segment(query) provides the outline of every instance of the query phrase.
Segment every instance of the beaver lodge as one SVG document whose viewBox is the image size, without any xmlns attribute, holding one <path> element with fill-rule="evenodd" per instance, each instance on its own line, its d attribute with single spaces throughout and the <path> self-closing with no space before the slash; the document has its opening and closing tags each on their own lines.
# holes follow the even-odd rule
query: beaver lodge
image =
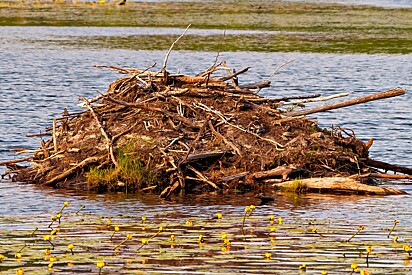
<svg viewBox="0 0 412 275">
<path fill-rule="evenodd" d="M 318 95 L 306 97 L 287 97 L 271 99 L 258 95 L 258 90 L 270 86 L 269 80 L 239 85 L 236 79 L 238 75 L 246 72 L 249 67 L 234 73 L 222 62 L 194 76 L 168 73 L 165 64 L 160 72 L 127 68 L 108 67 L 126 75 L 109 85 L 107 91 L 92 99 L 80 98 L 86 110 L 78 113 L 69 113 L 66 109 L 42 135 L 49 135 L 49 140 L 42 140 L 37 150 L 23 150 L 18 153 L 31 153 L 26 158 L 1 162 L 8 167 L 7 175 L 16 181 L 63 188 L 92 190 L 96 191 L 155 192 L 164 198 L 177 193 L 223 190 L 252 190 L 259 192 L 282 188 L 299 192 L 310 191 L 375 194 L 399 194 L 403 191 L 362 183 L 372 183 L 374 178 L 411 179 L 412 169 L 388 164 L 370 159 L 367 152 L 373 141 L 365 143 L 358 139 L 352 131 L 336 127 L 329 129 L 320 129 L 316 120 L 305 117 L 305 115 L 373 100 L 404 94 L 405 90 L 395 89 L 364 97 L 297 111 L 293 109 L 285 111 L 278 108 L 285 104 L 300 105 L 307 102 L 325 100 Z M 385 174 L 381 170 L 391 170 L 402 174 Z M 25 162 L 30 162 L 31 166 L 21 166 Z"/>
</svg>

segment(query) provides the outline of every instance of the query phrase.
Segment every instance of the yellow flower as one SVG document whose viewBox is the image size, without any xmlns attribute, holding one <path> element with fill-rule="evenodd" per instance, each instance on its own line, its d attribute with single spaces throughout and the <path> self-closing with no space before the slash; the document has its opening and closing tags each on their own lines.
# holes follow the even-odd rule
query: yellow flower
<svg viewBox="0 0 412 275">
<path fill-rule="evenodd" d="M 46 248 L 44 252 L 46 255 L 50 255 L 51 254 L 51 250 L 47 248 L 47 250 Z"/>
<path fill-rule="evenodd" d="M 106 225 L 109 226 L 113 223 L 112 222 L 109 218 L 109 220 L 107 220 Z"/>
<path fill-rule="evenodd" d="M 222 219 L 222 214 L 221 213 L 217 213 L 216 216 L 218 219 Z"/>
<path fill-rule="evenodd" d="M 126 238 L 129 240 L 133 239 L 132 238 L 132 235 L 131 234 L 127 234 Z"/>
<path fill-rule="evenodd" d="M 59 213 L 55 216 L 59 219 L 60 219 L 62 215 L 63 214 Z"/>
<path fill-rule="evenodd" d="M 394 223 L 395 225 L 400 222 L 398 220 L 394 220 Z"/>
<path fill-rule="evenodd" d="M 49 263 L 48 266 L 49 269 L 53 268 L 53 263 Z"/>
<path fill-rule="evenodd" d="M 364 230 L 364 226 L 362 225 L 360 225 L 358 229 L 359 231 Z"/>
<path fill-rule="evenodd" d="M 394 235 L 393 242 L 396 243 L 397 243 L 398 238 L 397 234 L 395 237 Z"/>
<path fill-rule="evenodd" d="M 405 252 L 409 252 L 411 248 L 410 245 L 405 245 L 407 244 L 403 245 L 403 248 Z"/>
<path fill-rule="evenodd" d="M 160 226 L 158 230 L 160 232 L 164 231 L 164 227 Z"/>
<path fill-rule="evenodd" d="M 226 239 L 227 238 L 227 234 L 225 233 L 221 233 L 221 237 L 222 239 Z"/>
<path fill-rule="evenodd" d="M 0 262 L 2 262 L 5 258 L 6 257 L 2 254 L 0 254 Z"/>
<path fill-rule="evenodd" d="M 69 204 L 66 200 L 64 203 L 65 208 L 66 207 L 70 206 L 69 205 Z"/>
<path fill-rule="evenodd" d="M 98 264 L 96 264 L 99 269 L 100 267 L 100 269 L 104 267 L 105 265 L 106 264 L 102 261 L 98 262 L 96 263 Z"/>
<path fill-rule="evenodd" d="M 306 264 L 302 264 L 299 266 L 299 270 L 306 270 Z"/>
<path fill-rule="evenodd" d="M 366 249 L 367 253 L 371 253 L 372 251 L 372 247 L 371 246 L 367 246 Z"/>
<path fill-rule="evenodd" d="M 142 222 L 146 221 L 147 217 L 146 216 L 142 216 L 141 218 Z"/>
<path fill-rule="evenodd" d="M 72 267 L 74 266 L 74 264 L 70 262 L 69 263 L 68 261 L 67 266 Z"/>
<path fill-rule="evenodd" d="M 143 245 L 148 245 L 148 240 L 146 239 L 142 239 L 142 241 L 141 241 Z"/>
<path fill-rule="evenodd" d="M 191 226 L 193 225 L 193 222 L 191 220 L 187 220 L 186 223 L 186 225 Z"/>
<path fill-rule="evenodd" d="M 272 221 L 276 218 L 272 215 L 270 217 L 269 215 L 269 220 Z"/>
<path fill-rule="evenodd" d="M 18 270 L 17 268 L 16 275 L 23 275 L 24 273 L 24 269 L 23 268 L 19 268 Z"/>
<path fill-rule="evenodd" d="M 198 237 L 198 241 L 199 243 L 203 243 L 204 241 L 203 236 L 201 233 Z"/>
<path fill-rule="evenodd" d="M 323 270 L 321 274 L 323 275 L 327 275 L 328 273 L 328 271 L 327 270 Z"/>
<path fill-rule="evenodd" d="M 354 270 L 358 268 L 358 264 L 355 262 L 354 261 L 351 265 L 351 269 L 353 269 Z"/>
<path fill-rule="evenodd" d="M 176 239 L 174 235 L 171 235 L 170 237 L 171 241 L 175 241 Z"/>
<path fill-rule="evenodd" d="M 276 228 L 275 227 L 271 227 L 270 230 L 270 232 L 275 232 L 276 230 Z"/>
<path fill-rule="evenodd" d="M 244 212 L 245 210 L 245 213 L 251 212 L 251 210 L 249 206 L 246 206 Z"/>
<path fill-rule="evenodd" d="M 73 244 L 69 244 L 68 247 L 69 250 L 71 250 L 75 247 L 74 246 Z"/>
<path fill-rule="evenodd" d="M 231 244 L 229 239 L 225 238 L 227 239 L 224 239 L 224 243 L 226 246 L 230 246 L 230 244 Z"/>
<path fill-rule="evenodd" d="M 44 237 L 44 241 L 49 241 L 50 240 L 50 236 L 49 235 L 45 235 Z"/>
<path fill-rule="evenodd" d="M 50 235 L 54 235 L 58 232 L 56 230 L 52 230 L 50 233 Z"/>
<path fill-rule="evenodd" d="M 364 270 L 361 270 L 360 273 L 360 275 L 369 275 L 370 273 Z"/>
<path fill-rule="evenodd" d="M 257 207 L 255 205 L 251 205 L 249 206 L 250 210 L 254 211 L 253 210 Z"/>
<path fill-rule="evenodd" d="M 265 259 L 270 259 L 272 254 L 270 252 L 266 252 L 265 255 Z"/>
<path fill-rule="evenodd" d="M 146 227 L 141 227 L 142 231 L 145 231 L 146 229 Z"/>
<path fill-rule="evenodd" d="M 318 232 L 317 231 L 317 228 L 315 226 L 311 231 L 314 233 Z"/>
<path fill-rule="evenodd" d="M 116 225 L 114 229 L 116 232 L 120 230 L 121 229 L 117 226 Z"/>
<path fill-rule="evenodd" d="M 15 258 L 20 259 L 22 257 L 20 253 L 16 253 L 15 256 Z"/>
<path fill-rule="evenodd" d="M 54 262 L 58 260 L 54 257 L 52 255 L 49 260 L 50 262 Z"/>
<path fill-rule="evenodd" d="M 57 219 L 57 217 L 55 216 L 51 216 L 51 220 L 54 221 L 58 220 Z"/>
<path fill-rule="evenodd" d="M 281 225 L 283 224 L 283 220 L 280 216 L 278 219 L 278 224 Z"/>
</svg>

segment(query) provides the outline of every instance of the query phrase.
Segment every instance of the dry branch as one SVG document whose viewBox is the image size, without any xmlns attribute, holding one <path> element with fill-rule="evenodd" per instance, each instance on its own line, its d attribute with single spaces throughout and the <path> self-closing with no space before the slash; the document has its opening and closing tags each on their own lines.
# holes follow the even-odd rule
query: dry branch
<svg viewBox="0 0 412 275">
<path fill-rule="evenodd" d="M 297 111 L 286 113 L 283 115 L 290 116 L 301 116 L 331 110 L 345 107 L 357 104 L 365 103 L 371 101 L 387 98 L 393 97 L 405 94 L 406 90 L 399 88 L 394 89 L 366 96 L 345 101 L 334 103 L 329 104 L 318 107 Z"/>
</svg>

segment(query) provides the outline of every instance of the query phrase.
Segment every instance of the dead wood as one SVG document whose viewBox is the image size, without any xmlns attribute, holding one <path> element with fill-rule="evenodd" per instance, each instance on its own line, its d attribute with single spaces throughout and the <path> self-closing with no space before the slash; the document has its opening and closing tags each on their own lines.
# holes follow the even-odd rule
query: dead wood
<svg viewBox="0 0 412 275">
<path fill-rule="evenodd" d="M 370 160 L 368 154 L 371 142 L 366 144 L 358 139 L 352 131 L 336 127 L 330 130 L 318 128 L 317 121 L 299 116 L 307 113 L 295 112 L 285 113 L 277 107 L 292 99 L 301 99 L 290 104 L 308 103 L 325 99 L 317 95 L 284 97 L 271 99 L 258 95 L 256 91 L 271 85 L 269 80 L 240 85 L 237 81 L 237 76 L 248 71 L 250 67 L 231 73 L 225 62 L 217 63 L 198 75 L 171 74 L 165 70 L 171 48 L 167 53 L 161 72 L 130 68 L 108 67 L 126 75 L 110 84 L 106 92 L 98 95 L 92 99 L 83 99 L 86 111 L 69 114 L 67 110 L 46 129 L 51 136 L 49 140 L 41 142 L 37 149 L 19 151 L 30 155 L 25 159 L 0 162 L 9 168 L 14 180 L 64 188 L 80 188 L 98 191 L 157 192 L 163 199 L 177 193 L 198 192 L 232 189 L 263 191 L 271 184 L 298 177 L 305 181 L 311 178 L 339 176 L 348 179 L 355 176 L 361 179 L 376 177 L 376 168 L 410 174 L 411 169 Z M 323 190 L 388 194 L 396 194 L 392 189 L 359 189 L 359 184 L 352 179 L 344 185 L 338 183 L 333 185 L 324 180 L 316 185 Z M 390 91 L 344 102 L 333 106 L 337 108 L 404 93 L 400 88 Z M 227 70 L 227 77 L 213 75 L 220 70 Z M 32 165 L 26 168 L 15 163 L 30 161 Z M 397 176 L 390 179 L 410 179 L 409 176 Z"/>
<path fill-rule="evenodd" d="M 399 172 L 405 174 L 412 175 L 412 169 L 410 168 L 397 165 L 390 164 L 385 162 L 373 160 L 371 159 L 366 159 L 364 162 L 366 165 L 381 169 L 388 171 Z"/>
<path fill-rule="evenodd" d="M 329 104 L 318 107 L 308 109 L 299 111 L 290 112 L 285 114 L 287 116 L 301 116 L 331 110 L 345 107 L 357 104 L 365 103 L 371 101 L 397 96 L 405 94 L 406 90 L 399 88 L 394 89 L 366 96 L 345 101 L 334 103 Z"/>
<path fill-rule="evenodd" d="M 345 177 L 327 177 L 325 178 L 311 178 L 299 180 L 292 181 L 288 181 L 281 183 L 274 184 L 273 187 L 277 189 L 281 189 L 287 191 L 296 191 L 303 192 L 314 191 L 318 193 L 330 193 L 353 194 L 380 195 L 397 195 L 406 194 L 406 192 L 392 188 L 386 187 L 373 186 L 361 183 L 353 179 Z"/>
</svg>

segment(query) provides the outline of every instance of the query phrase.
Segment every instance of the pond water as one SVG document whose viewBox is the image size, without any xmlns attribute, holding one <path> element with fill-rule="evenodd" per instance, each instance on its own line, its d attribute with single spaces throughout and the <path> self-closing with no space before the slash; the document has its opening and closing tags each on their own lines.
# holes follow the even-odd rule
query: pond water
<svg viewBox="0 0 412 275">
<path fill-rule="evenodd" d="M 248 223 L 248 239 L 240 238 L 239 227 L 242 221 L 244 206 L 259 203 L 252 194 L 227 196 L 215 195 L 204 197 L 191 197 L 169 202 L 160 201 L 154 196 L 81 194 L 47 189 L 0 180 L 0 254 L 12 255 L 24 241 L 30 242 L 28 235 L 37 226 L 42 233 L 47 232 L 50 216 L 56 213 L 64 201 L 69 201 L 71 214 L 66 221 L 72 228 L 66 232 L 65 238 L 72 236 L 77 242 L 85 239 L 83 259 L 67 259 L 60 271 L 70 275 L 74 269 L 67 268 L 67 262 L 78 262 L 78 270 L 97 270 L 93 261 L 101 259 L 113 264 L 104 268 L 105 272 L 134 273 L 139 270 L 151 273 L 222 274 L 240 273 L 244 274 L 259 273 L 263 265 L 278 269 L 283 265 L 278 274 L 296 274 L 301 262 L 314 267 L 307 274 L 320 274 L 321 269 L 328 269 L 335 274 L 349 274 L 351 261 L 358 261 L 367 269 L 383 274 L 407 274 L 411 269 L 400 244 L 393 244 L 386 236 L 395 219 L 400 221 L 395 231 L 402 243 L 412 243 L 410 211 L 412 204 L 409 195 L 382 197 L 315 195 L 300 196 L 275 194 L 275 203 L 257 207 L 250 219 L 252 226 Z M 25 134 L 40 133 L 66 107 L 73 112 L 79 110 L 77 96 L 94 97 L 97 90 L 104 91 L 110 82 L 120 76 L 105 69 L 96 69 L 93 65 L 109 65 L 145 68 L 155 63 L 162 64 L 165 51 L 136 51 L 105 48 L 67 47 L 55 43 L 56 38 L 79 34 L 93 38 L 93 34 L 113 35 L 113 28 L 94 28 L 0 27 L 0 161 L 17 157 L 9 150 L 23 147 L 33 149 L 39 144 L 40 138 L 26 138 Z M 223 52 L 219 57 L 235 69 L 251 66 L 250 72 L 240 76 L 240 82 L 253 82 L 266 78 L 283 63 L 294 60 L 272 78 L 272 87 L 262 91 L 263 95 L 276 97 L 320 93 L 325 96 L 352 90 L 351 98 L 398 87 L 411 91 L 412 55 L 358 55 L 283 53 Z M 354 130 L 360 139 L 376 138 L 370 153 L 373 159 L 412 167 L 412 147 L 410 135 L 412 123 L 412 95 L 408 92 L 403 96 L 313 115 L 323 127 L 338 125 Z M 189 249 L 152 256 L 154 250 L 144 249 L 144 254 L 149 263 L 145 265 L 127 262 L 133 254 L 124 249 L 122 261 L 100 246 L 95 250 L 97 243 L 107 246 L 111 229 L 101 229 L 107 219 L 112 219 L 136 234 L 137 238 L 146 236 L 134 227 L 142 215 L 146 215 L 153 230 L 159 225 L 174 228 L 167 232 L 188 236 L 181 246 Z M 192 74 L 203 70 L 213 63 L 216 52 L 173 51 L 168 62 L 168 71 Z M 44 249 L 34 242 L 28 253 L 31 258 L 18 262 L 14 259 L 0 263 L 0 271 L 11 272 L 21 266 L 33 271 L 45 263 L 36 262 L 33 249 Z M 285 225 L 279 225 L 276 237 L 279 243 L 274 246 L 265 231 L 269 229 L 268 215 L 285 218 Z M 219 235 L 223 231 L 228 232 L 233 240 L 232 251 L 220 251 Z M 365 232 L 354 246 L 340 242 L 356 231 L 359 225 L 365 225 Z M 182 32 L 178 30 L 117 28 L 118 34 L 156 32 Z M 361 259 L 357 256 L 366 245 L 373 245 L 378 251 L 371 256 L 370 267 L 365 266 L 365 254 Z M 325 232 L 326 246 L 321 246 L 311 233 L 314 223 L 320 232 Z M 210 219 L 218 212 L 224 213 L 227 224 L 211 224 Z M 199 234 L 208 235 L 210 246 L 199 248 L 196 239 Z M 199 226 L 189 230 L 184 221 L 192 218 Z M 410 193 L 412 188 L 399 182 L 390 183 Z M 159 246 L 165 247 L 168 236 L 160 234 Z M 81 205 L 85 205 L 82 218 L 73 214 Z M 272 251 L 271 262 L 261 259 L 266 251 Z M 95 237 L 90 232 L 103 232 L 107 238 Z M 35 274 L 48 274 L 47 267 Z M 172 259 L 182 256 L 180 264 Z M 60 258 L 69 256 L 61 252 Z M 0 166 L 0 173 L 6 171 Z"/>
</svg>

